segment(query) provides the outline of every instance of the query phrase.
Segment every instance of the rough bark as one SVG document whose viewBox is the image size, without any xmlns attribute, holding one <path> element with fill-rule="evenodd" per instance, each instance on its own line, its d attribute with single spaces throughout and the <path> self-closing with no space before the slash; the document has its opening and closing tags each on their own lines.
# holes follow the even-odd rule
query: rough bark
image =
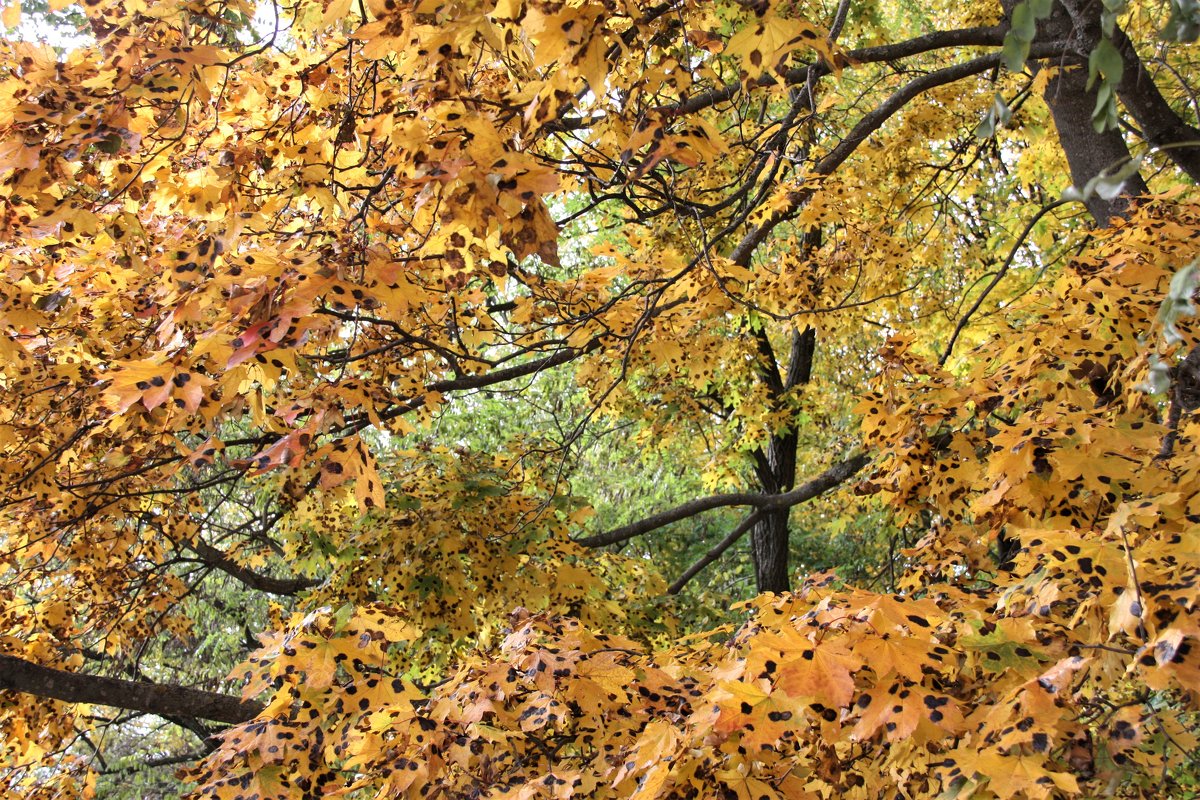
<svg viewBox="0 0 1200 800">
<path fill-rule="evenodd" d="M 1098 95 L 1097 87 L 1088 88 L 1087 56 L 1099 35 L 1099 18 L 1056 2 L 1052 15 L 1038 25 L 1038 40 L 1069 41 L 1073 46 L 1061 59 L 1049 62 L 1045 66 L 1057 68 L 1042 96 L 1051 112 L 1061 145 L 1067 158 L 1073 185 L 1083 188 L 1094 176 L 1119 167 L 1130 159 L 1131 155 L 1123 135 L 1117 128 L 1098 133 L 1091 122 Z M 1146 194 L 1148 190 L 1141 176 L 1135 173 L 1126 180 L 1124 191 L 1108 200 L 1095 193 L 1084 201 L 1097 226 L 1106 227 L 1114 217 L 1128 216 L 1133 197 Z M 1019 0 L 1002 0 L 1005 12 L 1010 15 Z M 1031 62 L 1031 69 L 1039 69 L 1037 62 Z"/>
<path fill-rule="evenodd" d="M 166 717 L 191 717 L 229 723 L 240 723 L 254 718 L 263 709 L 260 704 L 232 696 L 174 685 L 158 684 L 77 673 L 42 666 L 9 655 L 0 655 L 0 690 L 31 694 L 73 703 L 88 703 L 144 712 Z"/>
<path fill-rule="evenodd" d="M 1118 96 L 1121 102 L 1131 113 L 1146 141 L 1158 148 L 1194 181 L 1200 182 L 1200 130 L 1188 123 L 1174 111 L 1160 91 L 1132 43 L 1121 29 L 1114 30 L 1113 42 L 1122 56 L 1124 69 L 1118 88 Z"/>
<path fill-rule="evenodd" d="M 1110 40 L 1121 55 L 1124 69 L 1116 88 L 1120 102 L 1132 115 L 1144 139 L 1156 148 L 1162 148 L 1165 155 L 1194 180 L 1200 181 L 1200 130 L 1186 122 L 1169 104 L 1157 86 L 1132 42 L 1119 26 L 1115 26 Z M 1061 0 L 1070 18 L 1078 51 L 1084 55 L 1097 45 L 1102 35 L 1101 20 L 1103 4 L 1097 0 Z"/>
<path fill-rule="evenodd" d="M 1192 349 L 1185 358 L 1172 371 L 1172 385 L 1170 395 L 1171 400 L 1167 422 L 1167 432 L 1163 439 L 1158 458 L 1165 459 L 1172 455 L 1178 438 L 1179 426 L 1185 413 L 1190 414 L 1200 407 L 1200 345 Z"/>
<path fill-rule="evenodd" d="M 751 553 L 759 592 L 784 592 L 790 588 L 789 551 L 790 539 L 790 507 L 765 512 L 751 533 Z M 786 375 L 782 374 L 765 332 L 759 334 L 760 351 L 764 362 L 765 378 L 774 401 L 780 401 L 786 392 L 810 380 L 815 349 L 815 329 L 808 328 L 801 332 L 797 331 L 792 334 Z M 771 494 L 783 494 L 792 489 L 795 483 L 798 436 L 794 430 L 771 435 L 765 448 L 755 453 L 757 477 L 763 490 Z"/>
<path fill-rule="evenodd" d="M 1048 82 L 1044 98 L 1050 109 L 1070 169 L 1073 185 L 1083 187 L 1094 177 L 1107 170 L 1111 170 L 1128 161 L 1131 155 L 1121 132 L 1114 128 L 1098 134 L 1091 123 L 1091 114 L 1096 104 L 1097 92 L 1086 88 L 1087 72 L 1083 68 L 1061 70 Z M 1123 218 L 1128 215 L 1133 197 L 1149 193 L 1141 174 L 1135 174 L 1126 179 L 1124 191 L 1109 200 L 1094 193 L 1084 201 L 1098 227 L 1107 227 L 1114 217 Z"/>
<path fill-rule="evenodd" d="M 751 552 L 758 592 L 786 592 L 790 588 L 789 569 L 789 510 L 779 510 L 765 514 L 753 529 L 751 540 Z"/>
</svg>

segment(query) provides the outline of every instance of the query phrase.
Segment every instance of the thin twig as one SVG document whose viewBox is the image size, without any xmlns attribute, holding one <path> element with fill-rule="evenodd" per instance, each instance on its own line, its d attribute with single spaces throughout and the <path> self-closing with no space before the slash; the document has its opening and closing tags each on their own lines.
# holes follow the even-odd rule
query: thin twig
<svg viewBox="0 0 1200 800">
<path fill-rule="evenodd" d="M 956 326 L 944 351 L 938 362 L 939 366 L 944 366 L 951 354 L 958 338 L 969 322 L 973 314 L 979 309 L 990 293 L 1006 275 L 1020 249 L 1036 224 L 1049 212 L 1071 201 L 1064 199 L 1060 199 L 1041 208 L 1026 225 L 1010 250 L 1005 260 L 992 280 L 979 296 L 971 307 L 960 319 Z"/>
</svg>

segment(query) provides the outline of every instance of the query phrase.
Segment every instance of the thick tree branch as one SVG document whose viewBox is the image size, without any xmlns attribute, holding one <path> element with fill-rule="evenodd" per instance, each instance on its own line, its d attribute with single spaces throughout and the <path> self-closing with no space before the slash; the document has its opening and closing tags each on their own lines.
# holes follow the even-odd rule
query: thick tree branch
<svg viewBox="0 0 1200 800">
<path fill-rule="evenodd" d="M 779 494 L 765 494 L 744 492 L 723 494 L 697 499 L 623 527 L 576 540 L 580 544 L 590 547 L 598 547 L 618 543 L 652 531 L 674 522 L 689 518 L 716 508 L 735 506 L 751 506 L 762 512 L 792 507 L 818 496 L 836 487 L 861 470 L 871 460 L 867 454 L 860 453 L 829 468 L 819 476 L 789 491 Z"/>
<path fill-rule="evenodd" d="M 971 46 L 1002 46 L 1008 26 L 987 26 L 934 32 L 901 42 L 850 51 L 846 54 L 852 64 L 860 64 L 892 61 L 942 49 Z M 740 83 L 731 84 L 699 94 L 668 110 L 675 115 L 690 114 L 731 99 L 744 89 Z M 821 62 L 787 71 L 782 79 L 786 84 L 800 85 L 832 73 L 831 67 Z M 775 85 L 780 79 L 768 72 L 758 79 L 759 86 Z"/>
<path fill-rule="evenodd" d="M 769 396 L 773 403 L 780 400 L 785 391 L 784 380 L 779 368 L 779 363 L 770 340 L 766 326 L 757 328 L 753 333 L 754 340 L 760 356 L 760 364 L 763 380 L 769 391 Z"/>
<path fill-rule="evenodd" d="M 162 718 L 194 734 L 207 749 L 211 750 L 214 743 L 212 737 L 215 731 L 195 717 L 160 714 Z M 121 670 L 128 674 L 138 682 L 145 683 L 152 682 L 137 668 L 136 664 L 125 664 L 120 666 Z M 104 653 L 84 647 L 81 651 L 85 658 L 102 663 L 110 663 L 114 660 Z"/>
<path fill-rule="evenodd" d="M 789 389 L 810 383 L 816 344 L 816 328 L 806 327 L 803 332 L 793 330 L 789 359 L 785 381 L 785 387 Z"/>
<path fill-rule="evenodd" d="M 847 20 L 850 7 L 850 0 L 840 0 L 839 4 L 829 29 L 828 38 L 831 42 L 836 41 L 840 34 Z"/>
<path fill-rule="evenodd" d="M 250 588 L 271 594 L 285 596 L 292 596 L 321 584 L 323 580 L 312 578 L 276 578 L 255 572 L 237 563 L 222 551 L 200 540 L 186 542 L 186 546 L 193 551 L 207 564 L 233 577 Z"/>
<path fill-rule="evenodd" d="M 0 690 L 24 693 L 74 703 L 89 703 L 145 712 L 165 717 L 191 717 L 229 723 L 239 723 L 252 719 L 262 711 L 262 705 L 252 701 L 245 701 L 233 696 L 167 684 L 157 684 L 70 672 L 42 666 L 9 655 L 0 655 Z"/>
<path fill-rule="evenodd" d="M 1169 458 L 1173 452 L 1183 414 L 1195 411 L 1200 405 L 1200 345 L 1192 349 L 1180 364 L 1172 370 L 1172 382 L 1166 432 L 1157 458 L 1161 460 Z"/>
<path fill-rule="evenodd" d="M 864 115 L 840 143 L 817 163 L 813 171 L 817 175 L 831 175 L 873 133 L 912 100 L 931 89 L 992 70 L 999 66 L 1003 54 L 992 53 L 966 62 L 934 71 L 910 81 L 873 109 Z M 747 266 L 754 252 L 779 224 L 793 216 L 808 201 L 812 190 L 801 190 L 794 193 L 785 206 L 772 214 L 743 238 L 730 254 L 730 260 L 741 266 Z M 1061 53 L 1063 45 L 1057 42 L 1035 43 L 1031 48 L 1030 59 L 1045 58 Z"/>
<path fill-rule="evenodd" d="M 1091 84 L 1086 56 L 1101 39 L 1100 3 L 1065 0 L 1053 5 L 1050 15 L 1037 24 L 1038 37 L 1068 42 L 1062 54 L 1048 66 L 1055 68 L 1043 92 L 1043 98 L 1050 110 L 1062 149 L 1067 158 L 1073 185 L 1082 188 L 1094 177 L 1129 161 L 1130 153 L 1123 135 L 1115 125 L 1098 132 L 1093 124 L 1093 115 L 1098 105 L 1100 86 Z M 1128 217 L 1132 198 L 1148 192 L 1140 173 L 1127 177 L 1123 192 L 1107 199 L 1098 192 L 1091 193 L 1084 201 L 1098 227 L 1107 227 L 1113 217 Z M 1036 62 L 1045 57 L 1030 50 L 1029 65 L 1035 72 L 1040 69 Z M 1001 0 L 1007 15 L 1015 14 L 1017 0 Z"/>
<path fill-rule="evenodd" d="M 1159 149 L 1194 181 L 1200 182 L 1200 130 L 1187 123 L 1175 112 L 1161 93 L 1136 51 L 1135 47 L 1119 27 L 1114 30 L 1112 39 L 1122 58 L 1124 70 L 1117 88 L 1119 99 L 1132 114 L 1147 142 Z"/>
<path fill-rule="evenodd" d="M 1200 131 L 1182 119 L 1165 99 L 1128 36 L 1119 26 L 1114 26 L 1111 41 L 1121 57 L 1123 68 L 1121 78 L 1116 88 L 1120 101 L 1133 115 L 1146 141 L 1172 159 L 1178 167 L 1196 181 L 1200 181 Z M 1104 7 L 1097 0 L 1062 0 L 1073 25 L 1080 58 L 1085 58 L 1102 38 L 1101 18 Z"/>
</svg>

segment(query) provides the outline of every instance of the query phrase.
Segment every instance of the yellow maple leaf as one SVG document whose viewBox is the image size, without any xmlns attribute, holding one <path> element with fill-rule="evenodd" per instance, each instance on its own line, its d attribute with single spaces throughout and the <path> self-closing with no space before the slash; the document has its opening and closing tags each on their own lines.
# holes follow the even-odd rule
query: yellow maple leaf
<svg viewBox="0 0 1200 800">
<path fill-rule="evenodd" d="M 771 785 L 765 781 L 751 775 L 745 762 L 741 762 L 736 768 L 718 771 L 713 774 L 735 792 L 739 800 L 777 800 L 780 796 Z"/>
<path fill-rule="evenodd" d="M 828 707 L 839 708 L 848 705 L 854 693 L 855 683 L 852 673 L 862 667 L 864 662 L 861 656 L 848 650 L 841 644 L 827 640 L 815 644 L 796 632 L 789 631 L 779 637 L 759 637 L 755 645 L 764 649 L 778 647 L 779 654 L 777 687 L 793 698 L 810 698 Z"/>
<path fill-rule="evenodd" d="M 0 20 L 6 28 L 11 29 L 16 27 L 20 24 L 21 14 L 21 9 L 20 0 L 11 0 L 0 14 Z"/>
<path fill-rule="evenodd" d="M 773 746 L 786 732 L 797 728 L 804 723 L 804 704 L 780 692 L 770 691 L 767 682 L 721 681 L 715 694 L 719 715 L 713 729 L 719 733 L 739 735 L 742 742 L 750 747 Z"/>
<path fill-rule="evenodd" d="M 954 752 L 953 759 L 966 775 L 975 775 L 987 779 L 989 788 L 1004 800 L 1018 795 L 1033 798 L 1050 797 L 1056 787 L 1064 792 L 1079 793 L 1075 778 L 1067 773 L 1049 772 L 1045 767 L 1045 755 L 1004 755 L 993 749 L 976 752 L 961 750 Z"/>
<path fill-rule="evenodd" d="M 321 689 L 329 687 L 333 682 L 339 661 L 347 657 L 342 651 L 345 645 L 344 641 L 324 639 L 318 635 L 292 641 L 290 647 L 284 649 L 282 661 L 295 666 L 297 670 L 304 674 L 304 685 L 311 689 Z"/>
<path fill-rule="evenodd" d="M 823 36 L 817 28 L 804 20 L 784 17 L 769 9 L 761 18 L 752 22 L 732 36 L 725 47 L 725 55 L 740 57 L 742 68 L 749 78 L 756 79 L 766 72 L 775 69 L 778 64 L 793 52 L 803 47 L 815 48 L 824 56 L 828 55 L 829 49 Z"/>
</svg>

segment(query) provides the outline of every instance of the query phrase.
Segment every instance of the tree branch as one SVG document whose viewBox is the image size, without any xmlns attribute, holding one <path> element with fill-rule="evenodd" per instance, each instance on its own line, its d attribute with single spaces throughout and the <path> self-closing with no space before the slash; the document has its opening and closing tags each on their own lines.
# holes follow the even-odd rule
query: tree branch
<svg viewBox="0 0 1200 800">
<path fill-rule="evenodd" d="M 12 691 L 74 703 L 89 703 L 145 712 L 165 717 L 193 717 L 228 723 L 239 723 L 252 719 L 262 711 L 263 705 L 252 701 L 245 701 L 233 696 L 169 684 L 158 684 L 77 673 L 42 666 L 9 655 L 0 655 L 0 691 Z"/>
<path fill-rule="evenodd" d="M 1172 383 L 1169 395 L 1170 401 L 1166 430 L 1157 459 L 1162 460 L 1171 457 L 1178 435 L 1178 429 L 1184 413 L 1190 413 L 1200 406 L 1200 345 L 1192 349 L 1179 365 L 1172 370 Z"/>
<path fill-rule="evenodd" d="M 819 476 L 787 492 L 779 494 L 765 494 L 744 492 L 723 494 L 697 499 L 623 527 L 576 540 L 579 544 L 590 547 L 598 547 L 618 543 L 652 531 L 674 522 L 686 519 L 712 509 L 731 506 L 753 506 L 761 512 L 792 507 L 825 493 L 839 485 L 862 469 L 871 459 L 866 453 L 860 453 L 829 468 Z"/>
<path fill-rule="evenodd" d="M 194 734 L 206 749 L 212 751 L 214 744 L 212 737 L 215 731 L 195 717 L 160 714 L 162 718 Z M 81 651 L 85 658 L 102 663 L 110 663 L 114 660 L 104 653 L 84 647 Z M 150 683 L 149 679 L 145 677 L 134 663 L 120 665 L 120 669 L 134 678 L 137 682 Z"/>
<path fill-rule="evenodd" d="M 740 539 L 756 525 L 762 516 L 762 512 L 756 510 L 731 532 L 684 572 L 681 576 L 668 587 L 667 592 L 672 595 L 678 594 L 686 584 L 702 570 L 722 555 L 726 550 Z"/>
<path fill-rule="evenodd" d="M 1200 181 L 1200 130 L 1189 124 L 1177 114 L 1162 94 L 1130 39 L 1119 26 L 1114 26 L 1110 40 L 1120 55 L 1124 68 L 1116 90 L 1122 103 L 1133 115 L 1146 142 L 1159 149 L 1195 181 Z M 1102 38 L 1101 20 L 1102 5 L 1091 0 L 1063 0 L 1065 6 L 1073 22 L 1080 57 L 1086 57 Z"/>
<path fill-rule="evenodd" d="M 518 378 L 530 376 L 551 368 L 562 365 L 594 351 L 600 347 L 604 339 L 598 335 L 580 347 L 563 347 L 551 355 L 512 366 L 475 375 L 469 375 L 433 382 L 426 386 L 427 391 L 443 393 L 484 388 Z M 379 414 L 380 420 L 389 420 L 424 406 L 426 401 L 424 396 L 416 396 Z M 363 414 L 356 417 L 346 426 L 347 430 L 358 430 L 370 424 L 368 416 Z"/>
<path fill-rule="evenodd" d="M 111 775 L 121 775 L 159 767 L 190 763 L 200 760 L 208 754 L 204 752 L 185 752 L 187 753 L 150 758 L 138 763 L 120 765 L 116 767 L 102 770 L 102 774 Z"/>
<path fill-rule="evenodd" d="M 1010 250 L 1005 260 L 992 279 L 965 314 L 960 318 L 938 362 L 939 367 L 943 367 L 952 353 L 958 338 L 969 323 L 971 318 L 983 304 L 990 293 L 1006 275 L 1016 255 L 1035 226 L 1046 214 L 1071 201 L 1060 199 L 1042 207 L 1027 223 Z"/>
<path fill-rule="evenodd" d="M 1117 88 L 1119 99 L 1133 115 L 1146 141 L 1166 155 L 1194 181 L 1200 182 L 1200 131 L 1181 118 L 1164 98 L 1130 40 L 1120 28 L 1116 26 L 1112 39 L 1122 58 L 1125 68 Z"/>
<path fill-rule="evenodd" d="M 849 133 L 815 165 L 813 173 L 819 175 L 831 175 L 866 139 L 909 102 L 931 89 L 994 69 L 1001 63 L 1002 53 L 993 53 L 928 73 L 907 83 L 879 105 L 864 115 Z M 743 238 L 730 254 L 730 260 L 737 265 L 747 266 L 755 250 L 779 224 L 794 215 L 807 201 L 811 194 L 811 189 L 803 189 L 793 193 L 786 205 L 772 214 Z M 1061 42 L 1035 43 L 1031 48 L 1029 59 L 1041 59 L 1062 52 Z"/>
<path fill-rule="evenodd" d="M 259 591 L 282 596 L 293 596 L 304 590 L 315 587 L 324 582 L 320 579 L 299 577 L 289 578 L 276 578 L 255 572 L 237 563 L 221 550 L 198 539 L 186 542 L 185 546 L 193 551 L 207 564 L 233 577 L 248 587 Z"/>
<path fill-rule="evenodd" d="M 1008 29 L 1005 25 L 937 31 L 902 42 L 850 51 L 846 54 L 852 64 L 860 64 L 892 61 L 941 49 L 970 46 L 1001 46 Z M 702 93 L 668 109 L 672 115 L 684 115 L 693 113 L 731 99 L 743 90 L 740 82 L 731 84 Z M 815 79 L 831 73 L 829 66 L 821 62 L 787 71 L 783 76 L 783 81 L 788 84 L 807 84 L 810 75 Z M 765 73 L 758 80 L 758 85 L 763 86 L 775 85 L 779 79 L 770 73 Z"/>
</svg>

